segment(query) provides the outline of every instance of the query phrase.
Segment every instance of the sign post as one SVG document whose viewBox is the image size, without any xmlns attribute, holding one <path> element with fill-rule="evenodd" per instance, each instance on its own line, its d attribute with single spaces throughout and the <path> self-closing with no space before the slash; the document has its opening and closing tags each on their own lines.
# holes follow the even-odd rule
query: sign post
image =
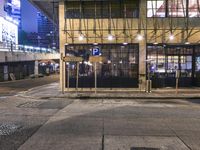
<svg viewBox="0 0 200 150">
<path fill-rule="evenodd" d="M 62 52 L 61 54 L 61 61 L 62 59 L 61 66 L 62 64 L 61 72 L 62 78 L 62 82 L 61 86 L 62 94 L 64 94 L 64 64 L 63 57 L 64 59 L 63 54 Z"/>
<path fill-rule="evenodd" d="M 178 93 L 178 87 L 180 74 L 180 70 L 176 70 L 176 96 Z"/>
<path fill-rule="evenodd" d="M 67 89 L 69 92 L 69 74 L 70 68 L 69 70 L 69 65 L 68 63 L 67 70 Z"/>
<path fill-rule="evenodd" d="M 78 84 L 79 80 L 78 82 L 79 72 L 79 62 L 80 62 L 84 59 L 82 57 L 68 56 L 63 57 L 63 53 L 61 53 L 62 63 L 63 64 L 63 62 L 76 62 L 77 66 L 77 70 L 76 81 L 76 89 L 78 92 Z M 67 67 L 68 72 L 67 70 L 67 87 L 69 91 L 69 70 L 70 72 L 69 68 L 69 64 Z M 64 70 L 62 66 L 62 82 L 63 84 L 64 82 Z M 62 90 L 64 93 L 64 85 L 62 85 Z M 61 65 L 63 66 L 65 65 Z"/>
<path fill-rule="evenodd" d="M 95 62 L 95 95 L 97 92 L 97 62 Z"/>
<path fill-rule="evenodd" d="M 79 79 L 78 81 L 79 73 L 79 62 L 77 62 L 77 70 L 76 83 L 76 89 L 78 93 L 78 85 Z"/>
</svg>

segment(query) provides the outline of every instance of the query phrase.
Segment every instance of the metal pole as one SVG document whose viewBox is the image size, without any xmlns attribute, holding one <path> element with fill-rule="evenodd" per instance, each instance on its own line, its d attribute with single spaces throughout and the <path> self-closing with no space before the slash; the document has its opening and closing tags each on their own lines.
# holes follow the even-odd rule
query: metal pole
<svg viewBox="0 0 200 150">
<path fill-rule="evenodd" d="M 97 92 L 97 71 L 96 66 L 97 68 L 96 63 L 95 61 L 95 63 L 95 95 Z"/>
<path fill-rule="evenodd" d="M 79 72 L 79 62 L 77 62 L 77 71 L 76 84 L 76 89 L 78 92 L 78 84 Z"/>
<path fill-rule="evenodd" d="M 69 92 L 69 63 L 68 65 L 67 68 L 68 66 L 67 71 L 67 89 Z"/>
<path fill-rule="evenodd" d="M 178 83 L 179 79 L 177 77 L 176 79 L 176 96 L 178 93 Z"/>
<path fill-rule="evenodd" d="M 62 65 L 61 71 L 62 77 L 62 82 L 61 86 L 62 94 L 64 94 L 64 64 L 63 57 L 63 53 L 61 53 L 61 57 Z"/>
</svg>

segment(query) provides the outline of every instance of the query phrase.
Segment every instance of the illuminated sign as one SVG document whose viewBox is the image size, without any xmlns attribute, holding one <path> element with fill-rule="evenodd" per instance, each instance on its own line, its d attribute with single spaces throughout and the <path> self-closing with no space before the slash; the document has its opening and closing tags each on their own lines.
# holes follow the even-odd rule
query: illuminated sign
<svg viewBox="0 0 200 150">
<path fill-rule="evenodd" d="M 2 17 L 0 17 L 0 41 L 3 42 L 9 43 L 12 42 L 14 44 L 18 44 L 18 29 L 17 25 L 14 24 L 6 20 Z"/>
<path fill-rule="evenodd" d="M 20 0 L 4 0 L 5 2 L 4 7 L 4 11 L 8 14 L 6 15 L 10 17 L 14 20 L 15 20 L 19 21 L 21 16 L 20 13 L 21 13 L 20 11 L 21 5 Z"/>
</svg>

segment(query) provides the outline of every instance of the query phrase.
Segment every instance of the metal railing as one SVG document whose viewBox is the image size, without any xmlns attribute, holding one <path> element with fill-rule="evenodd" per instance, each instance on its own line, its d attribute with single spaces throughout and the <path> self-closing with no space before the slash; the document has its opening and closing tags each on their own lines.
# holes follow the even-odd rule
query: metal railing
<svg viewBox="0 0 200 150">
<path fill-rule="evenodd" d="M 58 50 L 56 49 L 41 47 L 36 47 L 28 45 L 24 45 L 14 44 L 10 43 L 0 42 L 0 51 L 16 52 L 24 52 L 39 53 L 58 53 Z"/>
</svg>

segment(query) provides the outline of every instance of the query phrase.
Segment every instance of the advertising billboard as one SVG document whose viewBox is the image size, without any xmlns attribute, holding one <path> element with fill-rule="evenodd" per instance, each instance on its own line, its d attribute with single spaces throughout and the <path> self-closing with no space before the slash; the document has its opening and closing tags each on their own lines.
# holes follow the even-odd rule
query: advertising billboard
<svg viewBox="0 0 200 150">
<path fill-rule="evenodd" d="M 14 44 L 18 44 L 18 26 L 15 24 L 6 20 L 2 17 L 0 17 L 0 42 L 12 43 L 11 42 Z"/>
<path fill-rule="evenodd" d="M 18 18 L 20 15 L 20 9 L 21 5 L 20 0 L 4 0 L 5 2 L 4 6 L 4 10 L 7 14 L 9 16 L 13 18 Z"/>
<path fill-rule="evenodd" d="M 5 17 L 6 15 L 6 11 L 5 13 L 4 8 L 6 1 L 7 0 L 0 0 L 0 15 L 1 17 Z"/>
</svg>

